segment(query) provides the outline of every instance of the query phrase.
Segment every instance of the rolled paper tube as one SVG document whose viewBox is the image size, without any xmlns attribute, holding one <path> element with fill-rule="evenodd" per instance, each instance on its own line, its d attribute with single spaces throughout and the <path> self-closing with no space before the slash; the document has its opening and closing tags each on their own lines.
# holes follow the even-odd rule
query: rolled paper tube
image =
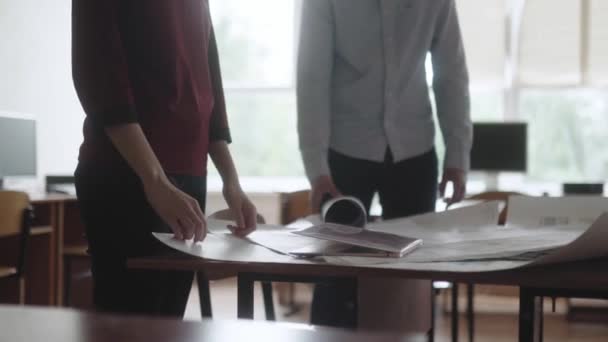
<svg viewBox="0 0 608 342">
<path fill-rule="evenodd" d="M 324 222 L 339 224 L 363 228 L 367 225 L 367 216 L 365 208 L 362 202 L 357 198 L 350 196 L 341 196 L 326 200 L 322 205 L 321 212 L 321 217 Z"/>
</svg>

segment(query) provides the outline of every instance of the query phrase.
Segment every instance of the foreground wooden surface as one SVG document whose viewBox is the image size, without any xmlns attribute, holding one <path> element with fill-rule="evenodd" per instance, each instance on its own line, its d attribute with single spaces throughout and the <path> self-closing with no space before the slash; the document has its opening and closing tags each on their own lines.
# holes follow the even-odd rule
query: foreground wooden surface
<svg viewBox="0 0 608 342">
<path fill-rule="evenodd" d="M 517 296 L 517 289 L 504 288 L 504 294 L 498 295 L 485 294 L 481 287 L 475 297 L 475 319 L 476 323 L 475 334 L 475 341 L 482 342 L 512 342 L 518 340 L 518 316 L 519 302 Z M 552 312 L 551 300 L 547 298 L 545 302 L 544 342 L 604 342 L 608 340 L 608 323 L 585 323 L 568 321 L 566 300 L 562 298 L 557 299 L 556 313 Z M 212 302 L 214 318 L 222 320 L 236 318 L 236 279 L 232 278 L 211 283 Z M 292 314 L 290 309 L 278 305 L 278 298 L 275 298 L 277 317 L 280 322 L 309 323 L 310 305 L 312 297 L 312 286 L 305 284 L 296 284 L 295 301 L 300 310 Z M 451 323 L 449 310 L 451 301 L 450 291 L 445 291 L 438 297 L 437 308 L 435 342 L 451 342 Z M 186 319 L 197 321 L 201 320 L 197 289 L 193 288 L 186 313 Z M 459 341 L 468 341 L 466 316 L 464 312 L 466 308 L 466 296 L 462 295 L 460 305 L 461 313 L 459 321 Z M 256 298 L 255 315 L 255 320 L 265 320 L 261 288 L 256 284 L 255 294 Z M 507 295 L 514 292 L 516 295 Z"/>
<path fill-rule="evenodd" d="M 24 307 L 0 307 L 0 341 L 23 342 L 134 342 L 207 342 L 249 341 L 282 342 L 286 341 L 301 342 L 332 342 L 337 341 L 364 342 L 416 342 L 425 340 L 418 337 L 405 338 L 392 335 L 364 334 L 332 329 L 314 328 L 302 325 L 246 321 L 218 321 L 186 322 L 175 320 L 152 319 L 137 317 L 117 317 L 65 310 Z"/>
</svg>

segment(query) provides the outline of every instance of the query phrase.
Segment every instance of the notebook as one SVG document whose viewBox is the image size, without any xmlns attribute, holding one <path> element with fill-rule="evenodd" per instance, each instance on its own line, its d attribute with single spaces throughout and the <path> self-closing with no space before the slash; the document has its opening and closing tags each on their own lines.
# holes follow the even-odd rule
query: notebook
<svg viewBox="0 0 608 342">
<path fill-rule="evenodd" d="M 309 246 L 289 252 L 293 255 L 305 257 L 318 255 L 331 256 L 341 255 L 362 256 L 395 257 L 400 258 L 413 251 L 422 244 L 422 240 L 420 239 L 382 232 L 378 232 L 362 228 L 331 223 L 325 223 L 308 228 L 292 232 L 294 234 L 333 242 L 333 244 L 318 244 Z"/>
</svg>

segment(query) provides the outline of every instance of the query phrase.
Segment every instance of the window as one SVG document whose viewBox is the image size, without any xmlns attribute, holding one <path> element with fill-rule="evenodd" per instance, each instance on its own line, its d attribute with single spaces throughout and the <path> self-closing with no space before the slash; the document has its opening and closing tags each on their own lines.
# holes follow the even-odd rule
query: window
<svg viewBox="0 0 608 342">
<path fill-rule="evenodd" d="M 233 0 L 217 0 L 211 2 L 210 6 L 222 62 L 224 82 L 227 89 L 254 88 L 258 89 L 269 88 L 286 88 L 293 89 L 294 79 L 295 45 L 296 38 L 295 27 L 295 0 L 261 0 L 255 1 Z"/>
<path fill-rule="evenodd" d="M 518 70 L 518 80 L 521 85 L 546 86 L 593 86 L 606 85 L 608 81 L 608 69 L 605 62 L 608 58 L 608 25 L 605 20 L 608 15 L 608 2 L 604 0 L 527 0 L 521 13 L 522 17 L 520 33 L 517 38 L 519 43 L 518 52 L 519 63 Z"/>
<path fill-rule="evenodd" d="M 608 22 L 608 2 L 601 0 L 527 0 L 522 8 L 517 60 L 519 64 L 515 71 L 516 81 L 512 90 L 516 98 L 514 118 L 526 121 L 529 125 L 529 174 L 532 178 L 562 182 L 574 181 L 585 182 L 603 181 L 608 173 L 608 155 L 605 137 L 608 126 L 608 93 L 604 87 L 608 82 L 608 74 L 605 61 L 608 57 Z"/>
<path fill-rule="evenodd" d="M 471 114 L 475 121 L 517 120 L 529 122 L 529 176 L 539 179 L 558 181 L 593 181 L 604 178 L 608 172 L 608 149 L 601 136 L 608 130 L 608 92 L 603 88 L 608 82 L 608 21 L 608 0 L 456 0 L 471 77 Z M 235 140 L 231 147 L 241 174 L 245 176 L 304 176 L 297 141 L 294 80 L 298 9 L 299 0 L 263 0 L 252 2 L 241 0 L 214 0 L 211 5 L 221 55 L 230 122 Z M 441 157 L 444 149 L 438 133 L 438 152 Z"/>
<path fill-rule="evenodd" d="M 234 141 L 231 147 L 239 172 L 243 176 L 265 177 L 300 176 L 304 174 L 297 141 L 295 89 L 296 13 L 296 0 L 262 0 L 258 1 L 230 0 L 217 0 L 210 3 L 220 53 L 229 120 Z M 217 172 L 210 163 L 210 174 L 217 176 Z"/>
<path fill-rule="evenodd" d="M 304 172 L 299 151 L 296 128 L 295 95 L 293 91 L 275 91 L 263 92 L 254 91 L 250 92 L 231 92 L 227 94 L 227 105 L 230 111 L 230 119 L 232 134 L 234 138 L 231 150 L 235 157 L 241 176 L 269 176 L 274 177 L 303 175 Z"/>
<path fill-rule="evenodd" d="M 522 119 L 529 123 L 529 176 L 538 179 L 565 182 L 603 182 L 608 174 L 608 141 L 605 136 L 608 129 L 608 92 L 604 90 L 588 89 L 537 89 L 522 89 L 519 111 Z"/>
</svg>

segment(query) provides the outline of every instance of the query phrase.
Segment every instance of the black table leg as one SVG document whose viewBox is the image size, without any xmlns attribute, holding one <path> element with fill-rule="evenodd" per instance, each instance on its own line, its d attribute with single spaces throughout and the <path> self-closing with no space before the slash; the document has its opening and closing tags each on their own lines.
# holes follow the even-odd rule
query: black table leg
<svg viewBox="0 0 608 342">
<path fill-rule="evenodd" d="M 474 284 L 470 283 L 467 283 L 467 316 L 468 330 L 469 342 L 474 342 L 475 328 L 474 302 Z"/>
<path fill-rule="evenodd" d="M 264 304 L 266 316 L 266 320 L 275 321 L 276 319 L 273 300 L 273 290 L 271 282 L 261 282 L 262 287 Z"/>
<path fill-rule="evenodd" d="M 521 287 L 520 290 L 520 301 L 519 324 L 519 342 L 540 342 L 542 335 L 541 328 L 542 330 L 542 325 L 540 317 L 541 313 L 541 300 L 534 293 L 531 289 Z"/>
<path fill-rule="evenodd" d="M 203 272 L 196 272 L 196 279 L 198 288 L 200 305 L 201 315 L 204 318 L 212 318 L 212 309 L 210 289 L 210 284 L 208 279 Z"/>
<path fill-rule="evenodd" d="M 458 297 L 459 293 L 458 292 L 458 287 L 459 289 L 458 283 L 452 283 L 451 296 L 452 301 L 451 318 L 451 327 L 452 341 L 457 342 L 459 338 L 459 312 Z"/>
<path fill-rule="evenodd" d="M 427 341 L 430 342 L 434 342 L 436 323 L 435 319 L 436 317 L 436 304 L 437 306 L 436 299 L 438 294 L 436 289 L 435 289 L 433 285 L 433 281 L 431 281 L 431 327 L 427 335 L 428 336 Z"/>
<path fill-rule="evenodd" d="M 237 298 L 238 303 L 237 306 L 237 317 L 240 319 L 254 319 L 254 282 L 252 278 L 246 274 L 238 274 L 237 279 L 237 287 L 238 285 Z"/>
</svg>

